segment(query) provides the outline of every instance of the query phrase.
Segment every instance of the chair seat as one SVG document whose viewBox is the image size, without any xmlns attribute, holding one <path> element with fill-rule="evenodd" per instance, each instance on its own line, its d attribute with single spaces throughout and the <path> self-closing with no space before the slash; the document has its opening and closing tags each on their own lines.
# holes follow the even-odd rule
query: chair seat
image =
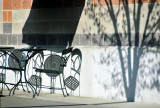
<svg viewBox="0 0 160 108">
<path fill-rule="evenodd" d="M 60 74 L 59 71 L 52 70 L 40 69 L 36 68 L 35 71 L 36 72 L 46 73 L 47 75 L 51 77 L 55 77 L 59 75 Z"/>
<path fill-rule="evenodd" d="M 53 73 L 60 74 L 59 71 L 52 70 L 40 69 L 37 68 L 35 71 L 37 72 L 48 73 Z"/>
<path fill-rule="evenodd" d="M 0 69 L 5 69 L 17 71 L 24 71 L 24 69 L 16 68 L 9 67 L 1 66 L 0 65 Z"/>
</svg>

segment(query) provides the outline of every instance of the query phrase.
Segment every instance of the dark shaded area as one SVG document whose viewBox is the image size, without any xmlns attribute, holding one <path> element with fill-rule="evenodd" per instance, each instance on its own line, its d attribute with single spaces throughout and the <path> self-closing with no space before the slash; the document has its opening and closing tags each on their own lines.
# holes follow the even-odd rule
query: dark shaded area
<svg viewBox="0 0 160 108">
<path fill-rule="evenodd" d="M 82 0 L 33 0 L 34 2 L 32 6 L 32 9 L 49 8 L 68 8 L 79 7 L 83 7 L 84 6 L 84 2 L 86 1 Z"/>
<path fill-rule="evenodd" d="M 29 45 L 40 46 L 40 45 L 55 46 L 62 46 L 67 47 L 65 46 L 69 45 L 71 46 L 77 27 L 85 2 L 85 0 L 40 0 L 33 0 L 32 8 L 29 15 L 27 20 L 24 26 L 22 31 L 23 33 L 23 43 L 25 43 Z"/>
<path fill-rule="evenodd" d="M 0 94 L 0 97 L 7 97 L 4 95 Z"/>
</svg>

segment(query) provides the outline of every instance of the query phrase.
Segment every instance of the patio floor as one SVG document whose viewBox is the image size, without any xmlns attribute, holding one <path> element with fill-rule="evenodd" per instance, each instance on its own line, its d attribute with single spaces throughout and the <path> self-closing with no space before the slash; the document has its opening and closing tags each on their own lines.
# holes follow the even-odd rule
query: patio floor
<svg viewBox="0 0 160 108">
<path fill-rule="evenodd" d="M 41 107 L 46 108 L 44 107 L 50 108 L 55 107 L 62 108 L 66 107 L 71 108 L 160 108 L 160 104 L 142 103 L 134 102 L 130 102 L 114 100 L 105 99 L 95 98 L 83 97 L 75 96 L 63 97 L 63 95 L 57 94 L 41 93 L 40 96 L 36 96 L 35 98 L 32 98 L 32 94 L 31 93 L 23 92 L 17 89 L 14 96 L 8 96 L 8 91 L 5 90 L 1 96 L 0 99 L 0 107 L 3 108 L 36 108 Z"/>
</svg>

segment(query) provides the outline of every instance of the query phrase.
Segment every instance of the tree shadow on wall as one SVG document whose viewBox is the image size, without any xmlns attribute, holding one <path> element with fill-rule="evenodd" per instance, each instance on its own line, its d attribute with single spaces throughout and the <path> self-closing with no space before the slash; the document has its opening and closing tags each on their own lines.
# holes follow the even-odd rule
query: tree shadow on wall
<svg viewBox="0 0 160 108">
<path fill-rule="evenodd" d="M 93 6 L 90 10 L 86 10 L 86 14 L 90 19 L 94 21 L 94 26 L 98 27 L 97 32 L 98 34 L 102 34 L 101 39 L 103 38 L 104 42 L 108 42 L 108 45 L 114 46 L 118 46 L 116 55 L 120 55 L 118 56 L 108 55 L 107 52 L 104 55 L 102 52 L 99 63 L 102 65 L 105 64 L 109 67 L 116 67 L 112 71 L 113 74 L 111 75 L 113 83 L 112 87 L 115 89 L 122 88 L 125 90 L 120 89 L 116 96 L 119 97 L 123 93 L 126 97 L 127 101 L 134 102 L 136 97 L 140 97 L 142 92 L 139 90 L 150 89 L 148 90 L 155 89 L 160 93 L 160 87 L 159 89 L 160 82 L 159 75 L 159 68 L 154 66 L 159 66 L 159 61 L 152 57 L 159 56 L 159 50 L 158 46 L 160 45 L 160 39 L 158 31 L 160 27 L 160 15 L 159 11 L 160 7 L 159 3 L 156 3 L 156 0 L 150 0 L 148 4 L 143 4 L 143 0 L 133 0 L 132 5 L 130 5 L 130 1 L 126 0 L 119 0 L 119 5 L 115 8 L 112 0 L 104 0 L 104 2 L 98 0 L 97 4 L 103 6 L 98 10 L 105 12 L 97 15 L 96 10 L 96 6 Z M 111 22 L 110 28 L 111 26 L 113 29 L 113 34 L 106 33 L 106 28 L 105 23 L 101 21 L 107 21 L 106 18 Z M 144 14 L 144 5 L 148 7 Z M 156 50 L 152 50 L 151 46 L 154 46 Z M 107 86 L 105 82 L 101 82 L 102 84 Z M 120 16 L 123 20 L 118 20 Z M 118 63 L 118 67 L 114 65 Z M 122 46 L 129 46 L 127 48 Z M 154 67 L 150 67 L 151 64 Z M 117 72 L 116 69 L 120 69 Z M 140 24 L 144 24 L 143 26 Z M 144 61 L 142 64 L 142 60 Z M 112 65 L 108 65 L 112 63 Z M 149 79 L 149 83 L 147 82 Z M 143 18 L 143 23 L 142 21 Z"/>
<path fill-rule="evenodd" d="M 30 45 L 39 46 L 43 45 L 52 46 L 62 46 L 66 47 L 67 45 L 71 45 L 77 28 L 81 15 L 85 2 L 85 0 L 40 0 L 33 0 L 32 7 L 30 13 L 26 22 L 24 26 L 22 31 L 23 33 L 23 38 L 22 42 L 27 44 Z"/>
</svg>

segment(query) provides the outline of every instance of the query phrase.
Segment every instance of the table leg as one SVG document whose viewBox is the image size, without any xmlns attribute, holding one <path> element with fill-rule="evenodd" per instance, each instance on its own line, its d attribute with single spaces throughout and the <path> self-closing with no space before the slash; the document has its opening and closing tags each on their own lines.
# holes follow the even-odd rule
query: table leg
<svg viewBox="0 0 160 108">
<path fill-rule="evenodd" d="M 12 96 L 15 92 L 16 86 L 17 88 L 19 84 L 22 80 L 22 71 L 20 71 L 20 78 L 17 84 L 15 84 L 15 86 L 10 90 L 9 95 L 10 96 L 12 92 L 13 89 L 13 93 Z"/>
<path fill-rule="evenodd" d="M 32 84 L 30 84 L 30 82 L 28 82 L 27 78 L 26 78 L 26 67 L 27 67 L 27 60 L 24 61 L 26 63 L 24 63 L 25 64 L 25 67 L 24 67 L 24 78 L 25 78 L 25 83 L 26 83 L 26 85 L 28 85 L 31 89 L 33 94 L 33 98 L 35 98 L 35 94 L 38 94 L 36 93 L 36 89 L 33 86 Z M 27 88 L 28 89 L 28 88 Z M 29 90 L 28 91 L 29 91 Z"/>
</svg>

